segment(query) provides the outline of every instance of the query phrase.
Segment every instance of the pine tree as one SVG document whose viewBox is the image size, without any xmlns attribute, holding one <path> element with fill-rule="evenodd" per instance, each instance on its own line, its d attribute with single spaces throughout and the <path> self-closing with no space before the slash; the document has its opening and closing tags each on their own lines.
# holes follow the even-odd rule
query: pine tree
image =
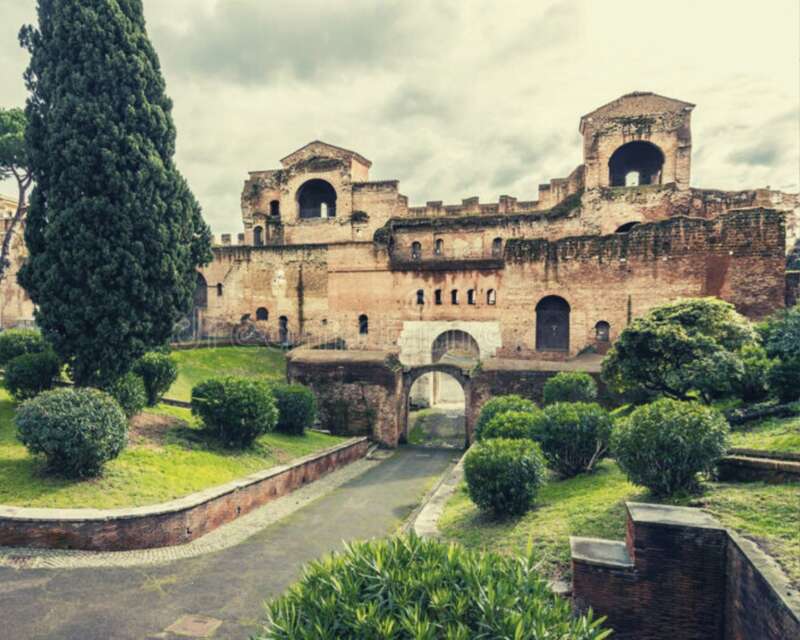
<svg viewBox="0 0 800 640">
<path fill-rule="evenodd" d="M 175 322 L 191 309 L 197 266 L 210 261 L 210 231 L 201 216 L 200 207 L 174 164 L 175 130 L 158 58 L 147 36 L 141 0 L 38 0 L 38 28 L 24 26 L 19 39 L 32 56 L 25 77 L 30 93 L 26 109 L 29 122 L 26 137 L 29 165 L 36 184 L 31 195 L 25 235 L 29 256 L 18 277 L 37 307 L 36 321 L 68 366 L 76 384 L 103 384 L 125 374 L 141 354 L 168 341 Z"/>
</svg>

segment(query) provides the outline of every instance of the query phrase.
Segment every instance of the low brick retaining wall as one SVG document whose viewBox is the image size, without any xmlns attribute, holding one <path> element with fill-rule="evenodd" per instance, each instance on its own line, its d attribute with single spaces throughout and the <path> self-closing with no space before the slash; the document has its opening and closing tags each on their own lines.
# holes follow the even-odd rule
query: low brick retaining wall
<svg viewBox="0 0 800 640">
<path fill-rule="evenodd" d="M 745 449 L 735 449 L 717 463 L 717 473 L 720 480 L 727 481 L 762 481 L 772 483 L 800 482 L 800 457 L 796 454 L 782 454 Z"/>
<path fill-rule="evenodd" d="M 103 551 L 115 551 L 163 547 L 187 543 L 209 532 L 338 468 L 365 456 L 369 447 L 367 438 L 354 438 L 334 447 L 299 459 L 288 465 L 277 466 L 232 482 L 165 503 L 141 507 L 103 510 L 87 509 L 53 509 L 0 506 L 0 546 L 6 546 Z"/>
</svg>

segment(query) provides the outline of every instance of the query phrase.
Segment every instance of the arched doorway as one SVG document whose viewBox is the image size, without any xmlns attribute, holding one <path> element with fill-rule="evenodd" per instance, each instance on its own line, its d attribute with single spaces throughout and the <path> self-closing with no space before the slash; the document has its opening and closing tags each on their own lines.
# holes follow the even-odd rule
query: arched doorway
<svg viewBox="0 0 800 640">
<path fill-rule="evenodd" d="M 558 296 L 547 296 L 538 303 L 536 309 L 536 350 L 541 351 L 569 351 L 569 331 L 570 307 L 566 300 Z"/>
<path fill-rule="evenodd" d="M 435 339 L 432 345 L 432 362 L 437 363 L 443 361 L 453 364 L 476 364 L 480 359 L 480 349 L 476 340 L 468 333 L 464 331 L 455 329 L 443 332 Z"/>
<path fill-rule="evenodd" d="M 448 364 L 433 364 L 416 368 L 405 374 L 402 416 L 401 442 L 419 446 L 461 449 L 469 445 L 469 431 L 466 417 L 469 395 L 469 381 L 463 370 L 459 366 Z M 431 389 L 437 379 L 440 386 L 440 393 L 434 393 Z"/>
<path fill-rule="evenodd" d="M 614 152 L 609 160 L 609 185 L 614 186 L 632 186 L 661 184 L 662 169 L 664 162 L 664 156 L 661 150 L 655 145 L 649 142 L 639 140 L 630 142 L 621 146 Z"/>
<path fill-rule="evenodd" d="M 331 184 L 321 179 L 313 179 L 304 183 L 297 192 L 297 198 L 299 206 L 299 216 L 301 219 L 322 218 L 331 218 L 336 216 L 336 205 L 337 195 L 335 190 Z"/>
</svg>

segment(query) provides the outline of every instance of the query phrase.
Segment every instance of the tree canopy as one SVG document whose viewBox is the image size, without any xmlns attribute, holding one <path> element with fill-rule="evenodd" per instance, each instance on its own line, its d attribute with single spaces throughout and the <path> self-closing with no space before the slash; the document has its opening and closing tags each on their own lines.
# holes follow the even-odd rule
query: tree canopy
<svg viewBox="0 0 800 640">
<path fill-rule="evenodd" d="M 2 280 L 10 263 L 9 256 L 11 249 L 11 245 L 16 229 L 24 215 L 26 204 L 26 195 L 32 180 L 28 165 L 27 153 L 25 143 L 25 134 L 27 119 L 23 110 L 19 108 L 6 109 L 0 108 L 0 181 L 12 177 L 16 180 L 18 189 L 17 200 L 17 209 L 5 234 L 0 252 L 0 280 Z"/>
<path fill-rule="evenodd" d="M 739 353 L 742 347 L 755 341 L 756 335 L 748 320 L 737 313 L 731 304 L 713 298 L 679 300 L 654 308 L 644 316 L 636 319 L 623 331 L 603 363 L 603 377 L 607 384 L 617 392 L 644 391 L 679 399 L 687 399 L 695 392 L 705 400 L 726 394 L 743 371 Z"/>
<path fill-rule="evenodd" d="M 37 307 L 36 320 L 79 384 L 107 383 L 128 371 L 139 356 L 169 340 L 175 322 L 191 309 L 197 266 L 210 261 L 210 231 L 202 219 L 199 205 L 173 162 L 176 133 L 158 59 L 146 33 L 141 0 L 38 0 L 38 27 L 25 26 L 19 37 L 32 56 L 25 76 L 28 89 L 26 142 L 29 164 L 35 183 L 30 202 L 25 235 L 29 256 L 18 277 Z"/>
</svg>

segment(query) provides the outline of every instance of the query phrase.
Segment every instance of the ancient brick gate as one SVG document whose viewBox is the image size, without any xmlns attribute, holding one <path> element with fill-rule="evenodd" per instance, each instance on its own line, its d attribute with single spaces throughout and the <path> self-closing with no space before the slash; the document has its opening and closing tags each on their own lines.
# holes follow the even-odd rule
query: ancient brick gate
<svg viewBox="0 0 800 640">
<path fill-rule="evenodd" d="M 465 402 L 465 447 L 469 446 L 472 436 L 475 412 L 472 408 L 472 380 L 468 372 L 457 365 L 439 362 L 437 363 L 417 366 L 404 369 L 402 376 L 402 387 L 400 395 L 400 405 L 398 409 L 400 432 L 399 441 L 404 444 L 408 439 L 409 397 L 414 382 L 424 375 L 432 373 L 441 373 L 449 375 L 457 381 L 463 389 Z"/>
</svg>

